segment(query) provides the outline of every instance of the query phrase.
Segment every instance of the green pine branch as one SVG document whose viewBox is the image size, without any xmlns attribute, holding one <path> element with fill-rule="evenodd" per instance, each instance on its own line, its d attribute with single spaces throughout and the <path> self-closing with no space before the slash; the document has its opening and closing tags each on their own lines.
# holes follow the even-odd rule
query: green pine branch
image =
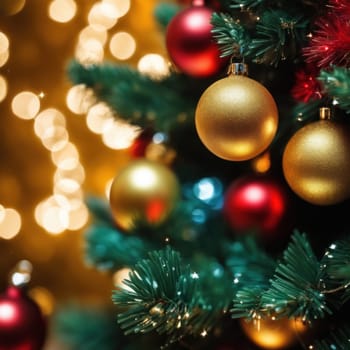
<svg viewBox="0 0 350 350">
<path fill-rule="evenodd" d="M 313 344 L 313 349 L 322 350 L 334 350 L 338 349 L 341 350 L 345 350 L 350 348 L 350 324 L 348 323 L 338 327 L 334 330 L 330 332 L 330 334 L 326 338 L 318 340 Z"/>
<path fill-rule="evenodd" d="M 166 249 L 149 253 L 149 258 L 141 261 L 133 268 L 129 275 L 129 279 L 124 281 L 129 289 L 116 290 L 113 294 L 113 300 L 115 304 L 126 307 L 126 311 L 118 315 L 118 321 L 125 334 L 140 333 L 146 333 L 154 330 L 161 334 L 167 334 L 169 343 L 177 341 L 187 335 L 199 335 L 211 329 L 223 315 L 228 305 L 222 298 L 210 296 L 204 274 L 192 272 L 189 266 L 183 263 L 180 254 L 168 247 Z M 218 289 L 222 293 L 222 285 Z"/>
<path fill-rule="evenodd" d="M 83 84 L 92 90 L 98 99 L 107 103 L 115 113 L 117 118 L 121 118 L 132 124 L 138 125 L 143 128 L 152 127 L 159 131 L 168 132 L 171 128 L 175 128 L 177 124 L 193 120 L 194 111 L 198 97 L 199 91 L 194 88 L 194 83 L 187 77 L 183 75 L 171 75 L 163 80 L 153 80 L 149 77 L 126 65 L 117 65 L 110 63 L 106 63 L 98 65 L 91 65 L 85 66 L 73 60 L 68 67 L 68 74 L 73 84 Z"/>
<path fill-rule="evenodd" d="M 323 85 L 324 88 L 329 97 L 334 99 L 341 109 L 345 110 L 347 114 L 350 113 L 350 70 L 344 67 L 335 67 L 331 70 L 321 70 L 319 77 L 319 79 Z"/>
</svg>

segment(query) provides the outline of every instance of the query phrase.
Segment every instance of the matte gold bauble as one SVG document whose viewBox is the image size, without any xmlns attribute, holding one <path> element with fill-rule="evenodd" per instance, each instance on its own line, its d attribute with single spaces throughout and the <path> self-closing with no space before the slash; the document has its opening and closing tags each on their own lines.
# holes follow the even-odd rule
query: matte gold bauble
<svg viewBox="0 0 350 350">
<path fill-rule="evenodd" d="M 121 170 L 115 178 L 112 183 L 110 191 L 110 204 L 113 216 L 118 227 L 125 231 L 130 230 L 138 220 L 144 221 L 150 224 L 158 224 L 164 221 L 174 207 L 180 195 L 180 186 L 174 173 L 166 166 L 153 161 L 141 159 L 134 161 Z"/>
<path fill-rule="evenodd" d="M 285 178 L 292 190 L 300 197 L 306 201 L 316 205 L 332 205 L 349 198 L 350 192 L 350 129 L 345 125 L 329 120 L 321 120 L 307 125 L 296 132 L 289 141 L 285 149 L 283 156 L 283 170 Z"/>
<path fill-rule="evenodd" d="M 269 318 L 270 319 L 250 320 L 242 319 L 240 322 L 242 329 L 251 341 L 260 347 L 266 349 L 284 349 L 296 343 L 299 335 L 305 332 L 307 328 L 302 321 L 288 318 L 279 319 Z"/>
<path fill-rule="evenodd" d="M 195 123 L 198 135 L 204 145 L 214 154 L 223 159 L 234 161 L 242 161 L 251 159 L 263 152 L 271 143 L 277 130 L 278 122 L 278 112 L 276 104 L 272 96 L 266 88 L 256 81 L 247 77 L 239 71 L 235 70 L 229 76 L 216 82 L 207 88 L 202 95 L 198 103 L 195 114 Z"/>
</svg>

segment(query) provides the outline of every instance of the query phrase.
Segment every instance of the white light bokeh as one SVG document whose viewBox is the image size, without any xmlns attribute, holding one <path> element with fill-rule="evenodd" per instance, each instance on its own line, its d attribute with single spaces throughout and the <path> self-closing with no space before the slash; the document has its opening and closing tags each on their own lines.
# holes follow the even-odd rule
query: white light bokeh
<svg viewBox="0 0 350 350">
<path fill-rule="evenodd" d="M 9 40 L 7 36 L 7 35 L 2 32 L 0 32 L 0 54 L 2 54 L 8 51 L 9 49 Z"/>
<path fill-rule="evenodd" d="M 99 42 L 102 44 L 100 45 L 105 45 L 108 36 L 107 32 L 108 31 L 104 29 L 102 30 L 97 30 L 93 27 L 91 26 L 87 26 L 81 30 L 79 34 L 79 44 L 83 44 L 90 40 L 94 40 Z"/>
<path fill-rule="evenodd" d="M 57 22 L 64 23 L 71 21 L 73 19 L 77 12 L 77 5 L 74 0 L 53 0 L 49 5 L 48 10 L 48 14 L 51 19 Z"/>
<path fill-rule="evenodd" d="M 4 66 L 7 62 L 9 58 L 9 50 L 6 51 L 2 53 L 0 53 L 0 67 Z"/>
<path fill-rule="evenodd" d="M 0 222 L 0 238 L 6 239 L 9 240 L 15 237 L 19 232 L 21 228 L 22 222 L 22 220 L 20 214 L 15 209 L 11 208 L 4 208 L 1 210 L 2 214 L 2 219 Z"/>
<path fill-rule="evenodd" d="M 43 144 L 45 148 L 52 152 L 56 152 L 62 150 L 66 145 L 69 141 L 69 136 L 67 131 L 66 128 L 59 126 L 53 126 L 55 127 L 51 127 L 47 128 L 41 138 L 42 144 Z"/>
<path fill-rule="evenodd" d="M 118 32 L 112 36 L 109 44 L 109 48 L 112 55 L 116 58 L 120 60 L 124 60 L 128 59 L 135 53 L 136 49 L 136 44 L 135 40 L 133 36 L 126 32 Z"/>
<path fill-rule="evenodd" d="M 58 110 L 54 108 L 48 108 L 46 109 L 41 111 L 36 117 L 34 121 L 34 131 L 36 135 L 41 139 L 44 135 L 47 129 L 53 127 L 61 127 L 65 128 L 66 126 L 66 120 L 64 115 Z"/>
<path fill-rule="evenodd" d="M 143 74 L 146 75 L 155 80 L 160 80 L 165 78 L 170 75 L 170 70 L 169 65 L 165 58 L 158 54 L 146 54 L 140 59 L 137 65 L 138 70 Z"/>
<path fill-rule="evenodd" d="M 38 96 L 32 92 L 28 91 L 24 91 L 17 94 L 12 100 L 11 108 L 14 114 L 18 117 L 22 119 L 32 119 L 36 116 L 40 109 L 40 100 Z"/>
<path fill-rule="evenodd" d="M 88 24 L 97 30 L 109 29 L 113 27 L 117 23 L 118 17 L 118 12 L 116 7 L 114 4 L 105 2 L 96 2 L 92 7 L 89 12 L 88 17 Z"/>
<path fill-rule="evenodd" d="M 79 42 L 76 48 L 75 53 L 75 57 L 80 63 L 85 64 L 93 64 L 102 63 L 102 62 L 104 58 L 104 49 L 103 45 L 100 41 L 93 38 L 91 38 L 83 42 Z"/>
<path fill-rule="evenodd" d="M 102 0 L 103 3 L 113 5 L 116 9 L 117 13 L 117 17 L 119 17 L 119 18 L 127 14 L 130 9 L 130 0 Z"/>
<path fill-rule="evenodd" d="M 0 102 L 1 102 L 5 99 L 7 95 L 8 87 L 7 81 L 1 74 L 0 76 Z"/>
<path fill-rule="evenodd" d="M 52 152 L 51 154 L 51 158 L 56 167 L 63 170 L 70 170 L 74 169 L 78 166 L 79 162 L 79 153 L 76 147 L 73 143 L 69 142 L 63 148 L 56 152 Z"/>
<path fill-rule="evenodd" d="M 67 106 L 73 113 L 78 114 L 83 114 L 87 113 L 88 109 L 94 104 L 95 100 L 92 90 L 87 88 L 84 84 L 75 85 L 68 90 L 66 97 L 66 102 Z"/>
<path fill-rule="evenodd" d="M 109 123 L 114 121 L 114 115 L 112 111 L 108 105 L 102 102 L 100 102 L 90 108 L 87 114 L 86 121 L 87 125 L 90 130 L 91 131 L 97 134 L 102 134 L 106 127 Z"/>
</svg>

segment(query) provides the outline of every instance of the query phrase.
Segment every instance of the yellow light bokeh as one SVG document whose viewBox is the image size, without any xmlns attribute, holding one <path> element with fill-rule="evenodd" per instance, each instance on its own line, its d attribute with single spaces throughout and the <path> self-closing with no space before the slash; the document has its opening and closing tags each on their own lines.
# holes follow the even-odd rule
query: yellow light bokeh
<svg viewBox="0 0 350 350">
<path fill-rule="evenodd" d="M 56 167 L 63 170 L 71 170 L 77 167 L 79 163 L 79 153 L 76 147 L 73 143 L 69 142 L 63 147 L 63 148 L 58 151 L 54 152 L 51 153 L 51 158 Z"/>
<path fill-rule="evenodd" d="M 74 0 L 53 0 L 49 5 L 48 10 L 48 14 L 51 19 L 57 22 L 64 23 L 68 22 L 72 20 L 76 14 L 77 10 L 77 5 Z"/>
<path fill-rule="evenodd" d="M 104 144 L 108 147 L 112 149 L 125 149 L 131 146 L 131 145 L 140 132 L 140 128 L 128 124 L 124 122 L 117 121 L 116 119 L 111 122 L 106 124 L 102 136 L 102 140 Z"/>
<path fill-rule="evenodd" d="M 83 114 L 87 113 L 88 109 L 94 104 L 95 100 L 92 90 L 88 89 L 85 85 L 81 84 L 77 84 L 79 85 L 75 85 L 68 90 L 66 97 L 66 103 L 69 110 L 76 114 Z M 101 44 L 99 42 L 95 41 L 96 43 Z"/>
<path fill-rule="evenodd" d="M 6 51 L 1 53 L 0 54 L 0 67 L 4 66 L 7 62 L 9 58 L 9 50 Z"/>
<path fill-rule="evenodd" d="M 102 102 L 96 104 L 90 108 L 87 114 L 86 121 L 88 128 L 93 132 L 97 134 L 102 134 L 107 124 L 107 125 L 115 119 L 111 110 L 109 106 Z"/>
<path fill-rule="evenodd" d="M 2 54 L 8 51 L 9 49 L 9 40 L 7 36 L 7 35 L 2 32 L 0 32 L 0 54 Z"/>
<path fill-rule="evenodd" d="M 12 99 L 12 103 L 11 105 L 13 113 L 18 117 L 22 119 L 32 119 L 36 116 L 40 109 L 40 100 L 38 96 L 32 92 L 28 91 L 24 91 L 19 93 Z"/>
<path fill-rule="evenodd" d="M 89 217 L 89 213 L 88 209 L 84 203 L 81 203 L 80 207 L 76 208 L 76 209 L 69 212 L 69 222 L 68 229 L 71 230 L 78 230 L 82 228 L 87 224 Z"/>
<path fill-rule="evenodd" d="M 130 0 L 102 0 L 103 3 L 113 5 L 116 9 L 117 13 L 117 17 L 119 17 L 119 18 L 127 14 L 130 9 Z"/>
<path fill-rule="evenodd" d="M 66 120 L 64 115 L 58 110 L 54 108 L 49 108 L 40 112 L 36 117 L 34 121 L 34 131 L 36 135 L 40 138 L 44 137 L 45 132 L 48 128 L 55 127 L 66 127 Z"/>
<path fill-rule="evenodd" d="M 80 63 L 85 64 L 93 64 L 102 63 L 102 62 L 104 58 L 104 50 L 103 46 L 101 42 L 95 39 L 89 39 L 85 41 L 78 43 L 78 44 L 75 51 L 75 57 Z"/>
<path fill-rule="evenodd" d="M 136 49 L 136 42 L 133 36 L 126 32 L 117 32 L 112 36 L 110 40 L 109 47 L 111 54 L 116 58 L 120 60 L 126 60 L 128 59 L 135 53 Z"/>
<path fill-rule="evenodd" d="M 96 2 L 92 7 L 89 12 L 88 17 L 88 24 L 97 30 L 109 29 L 113 27 L 117 23 L 118 17 L 118 12 L 116 6 L 110 3 L 100 2 Z"/>
<path fill-rule="evenodd" d="M 8 240 L 14 238 L 19 232 L 21 228 L 22 222 L 21 216 L 20 215 L 15 209 L 11 208 L 4 208 L 2 211 L 3 218 L 0 222 L 0 238 L 6 239 Z"/>
<path fill-rule="evenodd" d="M 50 291 L 45 288 L 41 287 L 33 287 L 35 288 L 31 288 L 28 292 L 29 296 L 37 303 L 40 308 L 42 313 L 46 316 L 50 316 L 53 313 L 55 305 L 55 299 L 53 295 Z"/>
<path fill-rule="evenodd" d="M 55 183 L 63 179 L 68 178 L 75 180 L 77 183 L 81 184 L 84 182 L 85 178 L 85 171 L 83 166 L 79 163 L 75 168 L 67 170 L 57 168 L 54 175 L 54 183 Z"/>
<path fill-rule="evenodd" d="M 59 151 L 64 148 L 69 141 L 69 136 L 67 131 L 66 128 L 59 126 L 54 126 L 56 127 L 51 127 L 47 128 L 41 138 L 42 143 L 44 147 L 52 152 L 56 152 Z"/>
<path fill-rule="evenodd" d="M 104 29 L 100 30 L 96 30 L 93 26 L 87 26 L 81 30 L 79 34 L 79 43 L 85 45 L 83 44 L 92 39 L 101 43 L 101 45 L 105 45 L 108 36 L 107 32 L 108 31 Z"/>
<path fill-rule="evenodd" d="M 140 59 L 137 65 L 138 70 L 143 74 L 148 76 L 155 80 L 160 80 L 170 75 L 170 68 L 168 63 L 165 59 L 165 58 L 158 54 L 146 54 Z"/>
<path fill-rule="evenodd" d="M 5 99 L 7 95 L 8 87 L 7 81 L 1 74 L 0 76 L 0 102 L 1 102 Z"/>
<path fill-rule="evenodd" d="M 122 268 L 113 274 L 113 283 L 116 288 L 124 289 L 125 290 L 132 291 L 132 289 L 125 284 L 124 281 L 125 279 L 129 279 L 129 274 L 131 271 L 131 269 L 127 267 L 123 267 L 125 268 Z"/>
</svg>

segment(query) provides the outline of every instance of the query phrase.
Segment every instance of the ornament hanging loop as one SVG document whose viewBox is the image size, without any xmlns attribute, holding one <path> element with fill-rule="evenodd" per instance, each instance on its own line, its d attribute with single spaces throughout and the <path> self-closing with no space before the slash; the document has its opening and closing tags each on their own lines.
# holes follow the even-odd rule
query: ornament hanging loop
<svg viewBox="0 0 350 350">
<path fill-rule="evenodd" d="M 322 120 L 331 120 L 332 118 L 331 113 L 331 109 L 328 107 L 321 107 L 319 110 L 319 119 Z"/>
<path fill-rule="evenodd" d="M 10 285 L 18 287 L 22 287 L 26 286 L 30 282 L 32 273 L 32 264 L 27 260 L 20 260 L 16 265 L 11 272 L 10 275 L 9 280 L 10 278 Z"/>
<path fill-rule="evenodd" d="M 247 76 L 248 74 L 248 65 L 242 62 L 240 63 L 233 63 L 231 62 L 228 68 L 227 73 L 229 75 L 240 75 Z"/>
</svg>

